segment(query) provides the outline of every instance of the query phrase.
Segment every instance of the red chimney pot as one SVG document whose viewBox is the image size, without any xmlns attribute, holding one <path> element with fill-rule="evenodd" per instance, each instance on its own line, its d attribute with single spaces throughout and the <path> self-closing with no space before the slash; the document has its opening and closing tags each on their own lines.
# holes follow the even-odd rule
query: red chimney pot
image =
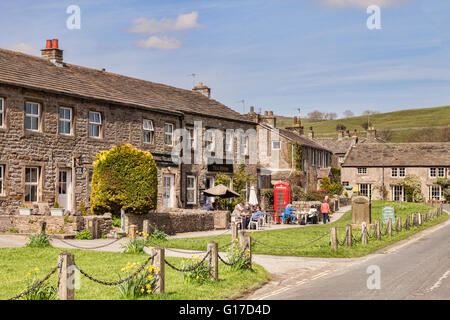
<svg viewBox="0 0 450 320">
<path fill-rule="evenodd" d="M 53 39 L 52 42 L 52 48 L 54 49 L 58 49 L 58 39 Z"/>
<path fill-rule="evenodd" d="M 52 40 L 46 40 L 46 49 L 51 49 L 52 47 Z"/>
</svg>

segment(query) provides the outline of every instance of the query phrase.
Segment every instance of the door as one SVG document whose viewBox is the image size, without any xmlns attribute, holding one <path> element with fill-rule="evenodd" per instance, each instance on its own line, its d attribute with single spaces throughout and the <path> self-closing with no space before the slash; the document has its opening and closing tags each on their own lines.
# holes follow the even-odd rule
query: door
<svg viewBox="0 0 450 320">
<path fill-rule="evenodd" d="M 214 187 L 215 183 L 215 178 L 213 177 L 207 177 L 206 179 L 206 183 L 205 187 L 206 189 L 210 189 L 210 188 Z M 215 197 L 208 197 L 205 199 L 209 200 L 213 203 L 215 201 Z"/>
<path fill-rule="evenodd" d="M 58 202 L 60 206 L 67 210 L 72 210 L 72 191 L 71 193 L 72 187 L 72 170 L 70 169 L 61 169 L 59 172 L 59 179 Z"/>
<path fill-rule="evenodd" d="M 163 176 L 163 191 L 164 189 L 163 198 L 163 206 L 166 208 L 172 208 L 176 205 L 174 205 L 175 201 L 174 186 L 174 179 L 175 181 L 174 175 L 169 175 L 169 174 Z"/>
</svg>

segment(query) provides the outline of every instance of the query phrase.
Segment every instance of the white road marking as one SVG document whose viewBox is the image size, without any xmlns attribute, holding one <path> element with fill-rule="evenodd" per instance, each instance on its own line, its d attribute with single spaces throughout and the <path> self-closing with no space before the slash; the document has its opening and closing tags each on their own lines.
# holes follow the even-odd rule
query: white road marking
<svg viewBox="0 0 450 320">
<path fill-rule="evenodd" d="M 450 276 L 450 269 L 449 269 L 442 275 L 434 285 L 427 290 L 427 292 L 430 292 L 437 288 L 439 288 L 442 283 L 443 280 Z"/>
</svg>

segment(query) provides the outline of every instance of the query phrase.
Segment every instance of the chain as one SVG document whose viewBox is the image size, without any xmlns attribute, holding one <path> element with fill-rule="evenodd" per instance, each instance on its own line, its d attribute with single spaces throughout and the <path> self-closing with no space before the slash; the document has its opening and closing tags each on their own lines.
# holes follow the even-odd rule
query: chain
<svg viewBox="0 0 450 320">
<path fill-rule="evenodd" d="M 347 228 L 346 233 L 342 241 L 342 242 L 337 239 L 338 245 L 343 246 L 346 242 L 348 233 L 348 229 Z"/>
<path fill-rule="evenodd" d="M 157 253 L 155 253 L 147 259 L 142 266 L 138 269 L 131 275 L 126 278 L 117 281 L 111 282 L 102 281 L 94 278 L 81 269 L 79 266 L 75 265 L 75 266 L 80 272 L 82 274 L 92 281 L 98 283 L 102 285 L 111 286 L 116 286 L 128 281 L 132 279 L 142 271 L 150 261 L 151 259 L 153 264 L 153 260 Z"/>
<path fill-rule="evenodd" d="M 219 260 L 225 264 L 225 265 L 232 266 L 236 264 L 244 257 L 245 253 L 245 251 L 243 251 L 236 261 L 231 263 L 230 263 L 226 261 L 219 255 L 218 256 Z"/>
<path fill-rule="evenodd" d="M 87 250 L 103 248 L 104 247 L 111 245 L 116 242 L 121 240 L 120 237 L 119 239 L 115 239 L 115 240 L 107 244 L 94 247 L 82 247 L 72 244 L 61 239 L 56 239 L 70 246 L 75 248 Z"/>
<path fill-rule="evenodd" d="M 208 251 L 201 261 L 192 267 L 191 267 L 187 269 L 181 269 L 176 267 L 171 264 L 165 259 L 164 260 L 167 265 L 173 269 L 180 272 L 189 272 L 194 270 L 198 268 L 205 260 L 209 255 L 210 253 L 210 251 Z"/>
<path fill-rule="evenodd" d="M 254 242 L 271 248 L 280 249 L 295 249 L 304 247 L 318 241 L 328 235 L 329 233 L 327 232 L 318 238 L 312 241 L 302 245 L 298 246 L 282 247 L 278 246 L 274 246 L 266 244 L 257 240 L 252 237 L 251 238 Z"/>
<path fill-rule="evenodd" d="M 56 267 L 52 269 L 52 271 L 45 277 L 40 281 L 34 285 L 32 287 L 27 289 L 21 293 L 7 300 L 16 300 L 28 294 L 36 289 L 40 286 L 46 281 L 55 273 L 57 269 L 61 267 L 62 261 L 60 261 Z"/>
</svg>

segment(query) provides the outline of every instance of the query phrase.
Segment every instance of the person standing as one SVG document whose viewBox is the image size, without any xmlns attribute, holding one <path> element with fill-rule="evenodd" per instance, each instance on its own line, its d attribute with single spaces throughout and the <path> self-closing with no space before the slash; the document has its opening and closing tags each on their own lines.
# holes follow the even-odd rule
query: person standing
<svg viewBox="0 0 450 320">
<path fill-rule="evenodd" d="M 327 200 L 328 199 L 324 199 L 321 205 L 321 212 L 323 216 L 323 223 L 326 224 L 328 219 L 328 216 L 330 212 L 330 208 L 328 203 Z"/>
</svg>

